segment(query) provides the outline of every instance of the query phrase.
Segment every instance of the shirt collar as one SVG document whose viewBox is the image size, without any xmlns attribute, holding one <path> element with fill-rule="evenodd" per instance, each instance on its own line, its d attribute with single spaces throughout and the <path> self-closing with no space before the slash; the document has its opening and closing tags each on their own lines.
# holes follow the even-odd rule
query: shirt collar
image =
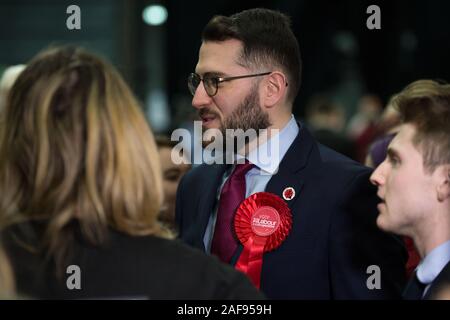
<svg viewBox="0 0 450 320">
<path fill-rule="evenodd" d="M 292 115 L 289 121 L 279 133 L 272 137 L 266 142 L 262 144 L 250 152 L 247 159 L 261 170 L 261 172 L 271 175 L 275 174 L 278 170 L 281 161 L 298 134 L 300 129 L 294 116 Z M 242 159 L 243 157 L 239 155 L 236 155 L 236 159 Z M 270 153 L 273 148 L 274 154 Z"/>
<path fill-rule="evenodd" d="M 433 282 L 450 260 L 450 240 L 435 248 L 425 257 L 419 265 L 417 269 L 417 276 L 420 281 L 425 284 L 429 284 Z"/>
</svg>

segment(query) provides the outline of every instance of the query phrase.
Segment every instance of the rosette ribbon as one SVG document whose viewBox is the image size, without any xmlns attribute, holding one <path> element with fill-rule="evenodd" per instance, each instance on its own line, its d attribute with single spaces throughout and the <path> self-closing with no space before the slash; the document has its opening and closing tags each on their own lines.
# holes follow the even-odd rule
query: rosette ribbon
<svg viewBox="0 0 450 320">
<path fill-rule="evenodd" d="M 236 269 L 246 274 L 257 288 L 260 288 L 262 266 L 264 253 L 271 251 L 279 247 L 289 234 L 292 228 L 292 214 L 287 204 L 279 196 L 266 192 L 260 192 L 252 195 L 243 201 L 237 210 L 234 221 L 235 231 L 238 239 L 243 245 L 243 250 L 235 266 Z"/>
</svg>

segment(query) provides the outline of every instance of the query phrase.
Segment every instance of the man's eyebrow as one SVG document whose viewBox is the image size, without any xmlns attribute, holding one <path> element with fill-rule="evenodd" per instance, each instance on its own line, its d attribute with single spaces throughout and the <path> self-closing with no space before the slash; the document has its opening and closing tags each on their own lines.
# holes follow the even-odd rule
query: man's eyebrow
<svg viewBox="0 0 450 320">
<path fill-rule="evenodd" d="M 390 158 L 396 158 L 394 157 L 400 158 L 400 156 L 397 150 L 396 150 L 391 147 L 390 146 L 387 150 L 387 156 Z"/>
<path fill-rule="evenodd" d="M 225 75 L 225 73 L 221 72 L 213 71 L 209 71 L 211 72 L 207 72 L 203 74 L 203 77 L 224 77 Z"/>
</svg>

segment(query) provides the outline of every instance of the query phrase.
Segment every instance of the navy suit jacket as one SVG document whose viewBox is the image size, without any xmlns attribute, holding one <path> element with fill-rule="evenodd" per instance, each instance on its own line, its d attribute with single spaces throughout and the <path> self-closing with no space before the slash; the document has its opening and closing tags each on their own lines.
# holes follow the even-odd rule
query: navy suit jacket
<svg viewBox="0 0 450 320">
<path fill-rule="evenodd" d="M 442 270 L 431 284 L 431 285 L 424 297 L 425 300 L 433 300 L 438 299 L 440 300 L 449 298 L 450 288 L 450 263 L 449 261 L 443 270 Z"/>
<path fill-rule="evenodd" d="M 369 183 L 371 170 L 317 143 L 304 125 L 280 164 L 279 170 L 268 183 L 265 191 L 281 196 L 285 187 L 293 187 L 296 192 L 295 198 L 287 202 L 293 214 L 293 230 L 278 249 L 264 254 L 261 278 L 261 290 L 271 299 L 401 299 L 401 291 L 405 283 L 405 266 L 407 255 L 402 242 L 397 238 L 381 231 L 376 227 L 377 206 L 376 188 Z M 182 180 L 177 193 L 176 216 L 181 239 L 192 246 L 205 250 L 203 239 L 208 222 L 216 201 L 216 193 L 227 165 L 202 165 L 190 171 Z M 366 282 L 375 283 L 373 271 L 367 272 L 368 267 L 374 265 L 379 266 L 381 289 L 369 289 Z"/>
</svg>

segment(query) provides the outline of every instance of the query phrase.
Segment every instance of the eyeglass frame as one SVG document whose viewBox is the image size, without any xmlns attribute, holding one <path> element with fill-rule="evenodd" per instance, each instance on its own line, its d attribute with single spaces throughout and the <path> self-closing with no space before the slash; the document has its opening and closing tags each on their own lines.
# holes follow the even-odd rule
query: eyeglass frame
<svg viewBox="0 0 450 320">
<path fill-rule="evenodd" d="M 208 91 L 206 86 L 204 84 L 205 91 L 208 95 L 210 97 L 214 97 L 217 93 L 219 88 L 219 84 L 223 82 L 230 81 L 238 79 L 254 77 L 268 75 L 272 73 L 274 71 L 269 71 L 271 72 L 266 72 L 254 74 L 243 75 L 239 76 L 221 77 L 206 77 L 208 80 L 214 80 L 213 85 L 214 83 L 215 90 L 214 94 L 210 94 Z M 191 73 L 188 78 L 188 86 L 190 93 L 194 96 L 197 89 L 200 84 L 200 82 L 206 83 L 204 82 L 205 78 L 199 77 L 201 76 L 196 73 Z M 200 80 L 198 84 L 194 89 L 193 85 L 191 90 L 191 83 L 194 76 L 199 78 L 198 79 Z M 287 82 L 286 85 L 287 87 Z"/>
</svg>

